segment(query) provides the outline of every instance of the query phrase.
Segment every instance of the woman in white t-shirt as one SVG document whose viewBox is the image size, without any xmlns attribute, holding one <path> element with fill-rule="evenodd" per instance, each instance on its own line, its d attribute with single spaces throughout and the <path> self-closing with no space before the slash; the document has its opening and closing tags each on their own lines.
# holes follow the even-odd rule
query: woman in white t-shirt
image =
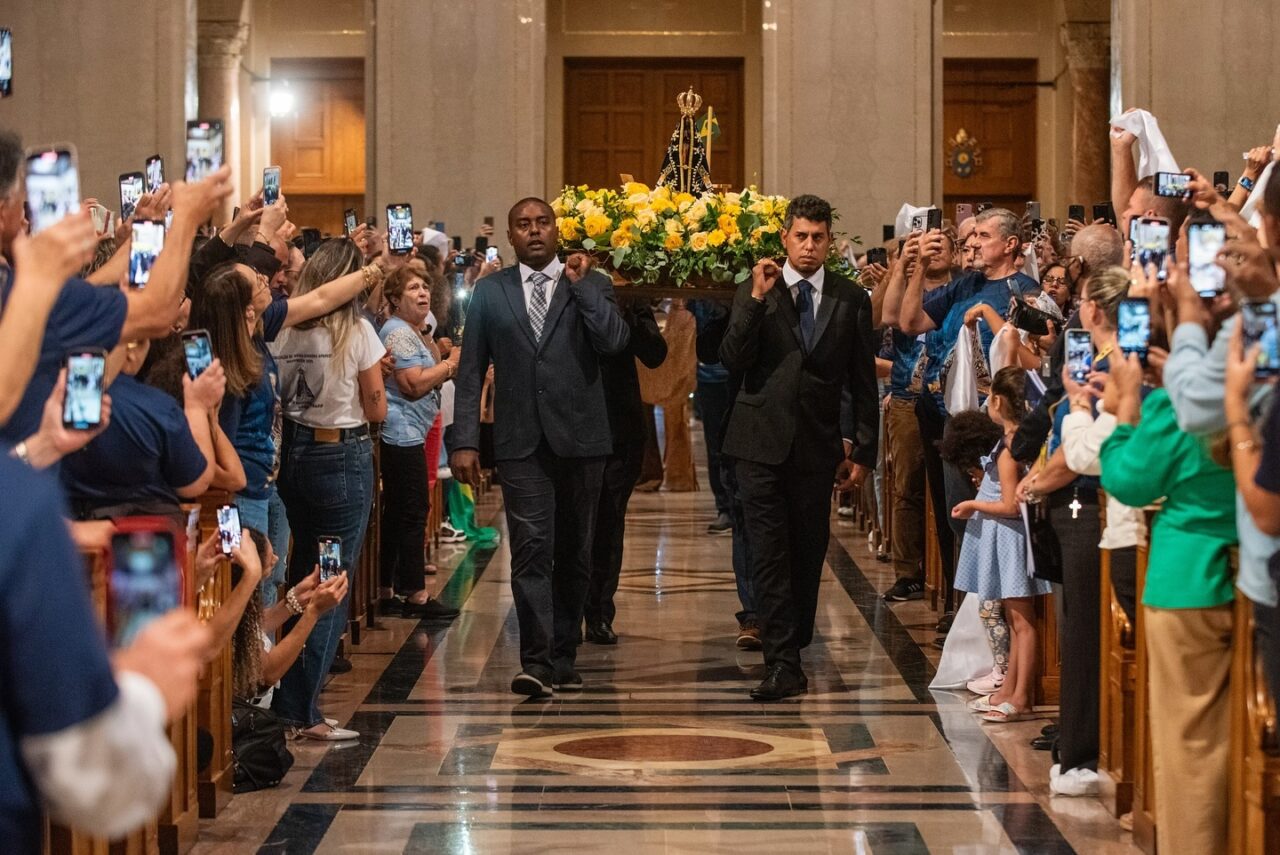
<svg viewBox="0 0 1280 855">
<path fill-rule="evenodd" d="M 341 540 L 341 569 L 346 571 L 352 588 L 357 584 L 354 574 L 371 507 L 374 476 L 369 422 L 382 422 L 388 413 L 380 362 L 386 351 L 372 325 L 360 315 L 358 301 L 352 301 L 328 314 L 280 332 L 269 347 L 277 363 L 284 425 L 279 488 L 294 539 L 287 577 L 292 585 L 304 579 L 318 562 L 317 538 L 336 538 Z M 318 707 L 318 698 L 348 617 L 346 602 L 321 616 L 304 651 L 283 678 L 271 706 L 281 718 L 296 725 L 304 737 L 322 740 L 357 738 L 357 733 L 328 726 Z M 333 239 L 323 243 L 301 269 L 295 297 L 362 268 L 361 250 L 349 239 Z M 372 267 L 369 287 L 379 284 Z"/>
</svg>

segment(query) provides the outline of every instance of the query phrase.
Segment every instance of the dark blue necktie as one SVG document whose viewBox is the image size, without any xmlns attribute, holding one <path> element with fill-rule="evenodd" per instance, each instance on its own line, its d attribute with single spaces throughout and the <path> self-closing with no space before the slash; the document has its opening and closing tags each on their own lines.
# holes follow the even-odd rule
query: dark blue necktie
<svg viewBox="0 0 1280 855">
<path fill-rule="evenodd" d="M 811 351 L 815 326 L 815 318 L 813 302 L 813 286 L 808 280 L 802 279 L 797 284 L 798 294 L 797 292 L 796 306 L 799 316 L 801 333 L 806 352 Z"/>
</svg>

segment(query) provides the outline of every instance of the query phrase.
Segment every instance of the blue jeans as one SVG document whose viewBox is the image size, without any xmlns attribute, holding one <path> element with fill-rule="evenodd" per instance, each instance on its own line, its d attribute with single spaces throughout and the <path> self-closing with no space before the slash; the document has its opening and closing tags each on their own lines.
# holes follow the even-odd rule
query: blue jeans
<svg viewBox="0 0 1280 855">
<path fill-rule="evenodd" d="M 730 403 L 729 386 L 728 382 L 708 382 L 698 381 L 695 396 L 700 409 L 707 455 L 708 475 L 718 515 L 732 515 L 730 491 L 726 488 L 723 470 L 726 463 L 720 451 L 724 422 Z"/>
<path fill-rule="evenodd" d="M 259 499 L 238 495 L 235 500 L 240 511 L 241 525 L 266 535 L 277 558 L 272 568 L 265 568 L 259 591 L 263 608 L 269 608 L 278 601 L 278 588 L 285 583 L 285 573 L 290 531 L 283 502 L 280 498 L 276 483 L 268 484 L 269 494 L 266 498 Z"/>
<path fill-rule="evenodd" d="M 738 597 L 742 608 L 736 616 L 740 624 L 756 618 L 756 610 L 750 573 L 750 554 L 744 510 L 737 480 L 735 459 L 728 457 L 722 458 L 721 473 L 725 491 L 730 499 L 730 515 L 733 521 L 732 538 L 732 560 Z"/>
<path fill-rule="evenodd" d="M 341 568 L 347 572 L 351 591 L 357 583 L 354 574 L 368 522 L 374 485 L 372 446 L 369 436 L 348 435 L 340 442 L 316 442 L 310 430 L 286 422 L 284 449 L 278 487 L 294 537 L 294 548 L 288 564 L 288 580 L 293 585 L 311 573 L 318 562 L 317 539 L 322 536 L 341 537 Z M 317 702 L 347 622 L 349 598 L 319 618 L 302 653 L 283 678 L 274 695 L 272 708 L 282 719 L 306 728 L 323 722 Z M 286 633 L 292 630 L 296 618 L 285 624 Z"/>
</svg>

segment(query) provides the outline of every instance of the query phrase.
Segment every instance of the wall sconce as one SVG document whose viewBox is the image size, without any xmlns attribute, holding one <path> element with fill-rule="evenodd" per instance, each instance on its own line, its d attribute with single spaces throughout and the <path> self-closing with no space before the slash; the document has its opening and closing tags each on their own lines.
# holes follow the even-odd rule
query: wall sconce
<svg viewBox="0 0 1280 855">
<path fill-rule="evenodd" d="M 287 80 L 282 82 L 277 86 L 273 86 L 270 91 L 268 104 L 270 115 L 274 117 L 282 117 L 294 113 L 296 106 L 296 98 Z"/>
</svg>

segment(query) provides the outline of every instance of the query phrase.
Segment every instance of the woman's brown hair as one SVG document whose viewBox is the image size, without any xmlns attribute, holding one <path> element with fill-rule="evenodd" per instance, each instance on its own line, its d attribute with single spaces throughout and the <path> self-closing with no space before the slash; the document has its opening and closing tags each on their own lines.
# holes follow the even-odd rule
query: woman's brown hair
<svg viewBox="0 0 1280 855">
<path fill-rule="evenodd" d="M 245 318 L 246 309 L 252 304 L 254 283 L 250 283 L 234 263 L 228 262 L 213 268 L 193 294 L 190 328 L 208 330 L 213 353 L 220 361 L 225 372 L 227 394 L 233 397 L 242 397 L 262 382 L 263 360 L 250 335 Z"/>
</svg>

